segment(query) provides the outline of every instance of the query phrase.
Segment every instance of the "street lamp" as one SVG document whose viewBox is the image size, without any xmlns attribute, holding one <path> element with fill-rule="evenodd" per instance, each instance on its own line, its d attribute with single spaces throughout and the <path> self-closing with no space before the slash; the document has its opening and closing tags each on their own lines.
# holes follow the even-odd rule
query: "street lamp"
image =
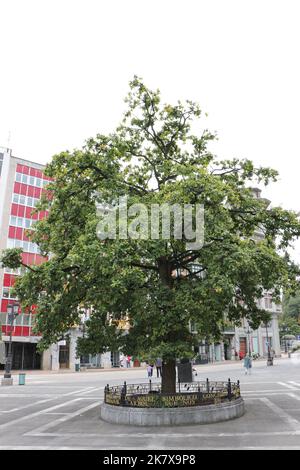
<svg viewBox="0 0 300 470">
<path fill-rule="evenodd" d="M 289 330 L 287 326 L 285 324 L 281 326 L 281 331 L 285 334 L 282 337 L 283 342 L 284 340 L 285 353 L 289 352 L 288 351 L 287 346 L 287 339 L 286 337 Z"/>
<path fill-rule="evenodd" d="M 11 379 L 12 356 L 12 332 L 15 319 L 18 315 L 19 305 L 15 303 L 16 304 L 10 304 L 7 306 L 8 322 L 9 326 L 10 324 L 10 337 L 8 349 L 8 353 L 5 365 L 5 370 L 4 379 Z"/>
<path fill-rule="evenodd" d="M 245 328 L 245 330 L 248 340 L 248 353 L 250 357 L 251 355 L 251 350 L 250 335 L 252 331 L 249 326 L 249 324 L 247 328 Z"/>
<path fill-rule="evenodd" d="M 270 344 L 268 334 L 267 322 L 265 323 L 266 333 L 267 345 L 268 351 L 267 362 L 267 366 L 272 366 L 273 364 L 273 358 L 271 357 L 270 350 Z"/>
</svg>

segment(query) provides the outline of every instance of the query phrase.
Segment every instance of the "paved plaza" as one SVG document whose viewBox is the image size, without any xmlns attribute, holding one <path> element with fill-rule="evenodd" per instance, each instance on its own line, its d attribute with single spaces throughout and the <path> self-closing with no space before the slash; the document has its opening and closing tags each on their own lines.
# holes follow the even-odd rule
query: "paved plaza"
<svg viewBox="0 0 300 470">
<path fill-rule="evenodd" d="M 240 379 L 242 395 L 245 399 L 246 411 L 243 417 L 231 421 L 207 425 L 195 425 L 172 427 L 139 427 L 107 424 L 99 419 L 99 405 L 103 401 L 104 387 L 107 383 L 120 385 L 125 380 L 129 383 L 147 382 L 145 369 L 135 368 L 120 370 L 51 373 L 40 371 L 26 373 L 26 386 L 18 386 L 18 376 L 14 374 L 14 386 L 0 387 L 0 450 L 11 449 L 170 449 L 300 449 L 300 356 L 289 358 L 275 359 L 273 367 L 266 367 L 266 360 L 254 361 L 251 375 L 244 375 L 242 362 L 197 366 L 198 376 L 194 379 L 226 380 L 230 377 L 232 381 Z"/>
</svg>

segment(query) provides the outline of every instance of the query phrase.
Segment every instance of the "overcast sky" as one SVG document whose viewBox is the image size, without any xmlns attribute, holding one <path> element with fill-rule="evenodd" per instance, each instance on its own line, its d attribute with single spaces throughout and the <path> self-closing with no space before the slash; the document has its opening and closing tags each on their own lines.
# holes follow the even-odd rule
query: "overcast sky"
<svg viewBox="0 0 300 470">
<path fill-rule="evenodd" d="M 81 146 L 85 139 L 99 132 L 111 132 L 119 122 L 125 106 L 123 100 L 128 90 L 128 83 L 134 74 L 142 77 L 148 86 L 161 89 L 163 100 L 170 102 L 186 98 L 196 100 L 209 115 L 202 125 L 218 132 L 219 139 L 215 149 L 221 157 L 249 158 L 260 164 L 274 167 L 280 171 L 280 181 L 264 193 L 275 203 L 300 212 L 300 162 L 299 115 L 300 109 L 299 24 L 300 4 L 299 0 L 150 0 L 0 0 L 1 62 L 0 87 L 0 145 L 12 148 L 15 156 L 46 164 L 54 153 Z M 298 257 L 300 261 L 300 244 L 298 244 Z"/>
</svg>

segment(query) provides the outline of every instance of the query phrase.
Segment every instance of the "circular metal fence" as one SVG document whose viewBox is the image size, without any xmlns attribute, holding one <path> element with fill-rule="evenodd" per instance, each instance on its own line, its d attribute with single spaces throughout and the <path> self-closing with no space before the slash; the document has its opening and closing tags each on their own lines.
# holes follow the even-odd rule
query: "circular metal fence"
<svg viewBox="0 0 300 470">
<path fill-rule="evenodd" d="M 176 383 L 176 393 L 164 393 L 162 392 L 160 383 L 152 383 L 151 380 L 147 383 L 135 384 L 128 384 L 125 382 L 120 386 L 106 386 L 104 392 L 104 401 L 106 404 L 126 407 L 151 408 L 171 408 L 197 406 L 213 404 L 217 404 L 222 402 L 235 400 L 240 397 L 240 385 L 239 381 L 233 382 L 229 379 L 225 382 L 207 381 L 200 382 Z"/>
</svg>

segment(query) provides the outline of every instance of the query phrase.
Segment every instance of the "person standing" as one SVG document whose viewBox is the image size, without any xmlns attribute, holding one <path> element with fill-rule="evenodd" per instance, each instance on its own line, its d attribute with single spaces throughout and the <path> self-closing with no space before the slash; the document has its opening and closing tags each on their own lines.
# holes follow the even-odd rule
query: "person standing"
<svg viewBox="0 0 300 470">
<path fill-rule="evenodd" d="M 152 364 L 148 364 L 147 368 L 148 378 L 151 378 L 153 374 L 153 366 Z"/>
<path fill-rule="evenodd" d="M 247 375 L 249 371 L 249 375 L 251 375 L 252 362 L 252 358 L 247 354 L 244 359 L 244 363 L 245 373 Z"/>
<path fill-rule="evenodd" d="M 156 365 L 157 378 L 162 377 L 162 360 L 161 358 L 157 358 L 156 361 L 155 365 Z"/>
</svg>

